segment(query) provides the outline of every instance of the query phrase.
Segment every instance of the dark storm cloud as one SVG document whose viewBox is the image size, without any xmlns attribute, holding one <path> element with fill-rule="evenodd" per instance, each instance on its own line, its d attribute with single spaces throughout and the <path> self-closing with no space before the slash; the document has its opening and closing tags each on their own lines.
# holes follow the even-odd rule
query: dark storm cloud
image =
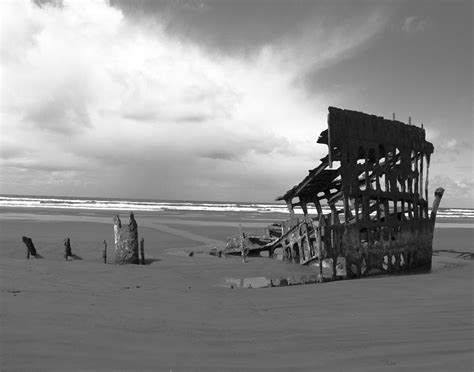
<svg viewBox="0 0 474 372">
<path fill-rule="evenodd" d="M 221 51 L 232 52 L 236 50 L 250 50 L 278 39 L 307 17 L 308 11 L 316 4 L 311 1 L 297 1 L 292 4 L 282 1 L 204 1 L 200 2 L 186 1 L 159 1 L 147 0 L 138 2 L 127 0 L 114 0 L 111 4 L 124 10 L 125 13 L 132 17 L 155 17 L 159 16 L 161 21 L 165 23 L 166 29 L 170 34 L 182 36 Z"/>
<path fill-rule="evenodd" d="M 394 8 L 392 4 L 363 0 L 347 2 L 324 0 L 320 1 L 308 0 L 291 1 L 279 0 L 265 0 L 261 1 L 247 0 L 232 1 L 228 0 L 183 1 L 177 0 L 163 1 L 145 0 L 141 1 L 125 0 L 112 0 L 112 5 L 122 9 L 127 16 L 142 18 L 159 18 L 166 26 L 166 30 L 172 35 L 183 37 L 218 52 L 231 53 L 252 53 L 257 49 L 287 38 L 300 37 L 309 29 L 314 27 L 318 29 L 337 28 L 349 18 L 358 17 L 375 8 Z"/>
<path fill-rule="evenodd" d="M 409 115 L 418 126 L 423 122 L 426 128 L 442 131 L 450 138 L 464 136 L 467 128 L 472 126 L 472 1 L 409 1 L 400 3 L 391 15 L 391 27 L 387 27 L 369 47 L 366 45 L 348 59 L 341 59 L 318 70 L 307 73 L 300 80 L 310 92 L 323 92 L 336 97 L 339 105 L 368 112 L 375 112 L 387 117 L 395 113 L 400 120 L 407 122 Z"/>
<path fill-rule="evenodd" d="M 1 145 L 8 144 L 3 155 L 11 164 L 7 178 L 1 179 L 6 191 L 69 194 L 73 193 L 141 197 L 241 200 L 269 200 L 300 180 L 325 152 L 326 148 L 315 143 L 318 133 L 326 127 L 327 107 L 333 105 L 390 117 L 394 111 L 403 122 L 410 115 L 416 125 L 424 124 L 436 149 L 430 174 L 449 176 L 449 184 L 464 188 L 465 167 L 471 162 L 472 148 L 463 145 L 472 135 L 472 2 L 466 1 L 419 0 L 390 2 L 353 0 L 324 1 L 220 1 L 145 1 L 117 0 L 112 2 L 91 0 L 63 1 L 62 7 L 42 1 L 39 7 L 28 0 L 1 1 L 2 21 L 2 88 L 5 92 L 1 116 Z M 443 147 L 451 151 L 449 161 L 441 162 Z M 472 203 L 472 193 L 463 188 L 465 203 Z M 60 179 L 50 174 L 61 171 Z"/>
</svg>

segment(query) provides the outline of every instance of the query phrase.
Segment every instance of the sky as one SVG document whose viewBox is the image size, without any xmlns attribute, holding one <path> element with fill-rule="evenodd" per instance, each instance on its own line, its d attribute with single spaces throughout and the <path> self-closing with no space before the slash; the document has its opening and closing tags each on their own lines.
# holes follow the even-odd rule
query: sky
<svg viewBox="0 0 474 372">
<path fill-rule="evenodd" d="M 474 208 L 473 145 L 473 4 L 471 0 L 338 0 L 334 1 L 252 0 L 174 0 L 170 1 L 94 0 L 33 1 L 25 0 L 1 0 L 0 4 L 1 34 L 0 193 L 8 194 L 50 195 L 224 201 L 271 201 L 302 180 L 327 152 L 327 147 L 316 143 L 319 133 L 327 127 L 327 108 L 333 106 L 395 118 L 423 127 L 435 148 L 430 169 L 430 195 L 439 185 L 447 189 L 441 206 Z"/>
</svg>

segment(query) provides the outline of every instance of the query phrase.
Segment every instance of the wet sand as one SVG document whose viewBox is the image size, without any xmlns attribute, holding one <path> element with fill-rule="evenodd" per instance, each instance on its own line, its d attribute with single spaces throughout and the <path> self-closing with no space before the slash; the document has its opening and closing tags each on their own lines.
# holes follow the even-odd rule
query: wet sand
<svg viewBox="0 0 474 372">
<path fill-rule="evenodd" d="M 236 233 L 240 222 L 246 231 L 257 230 L 283 215 L 256 216 L 234 213 L 136 213 L 140 236 L 145 237 L 145 252 L 150 264 L 143 266 L 119 266 L 101 263 L 102 240 L 109 241 L 109 259 L 113 262 L 112 212 L 97 212 L 45 210 L 4 210 L 0 215 L 1 318 L 1 371 L 114 371 L 196 370 L 211 371 L 240 370 L 414 371 L 469 371 L 473 370 L 472 260 L 455 252 L 473 252 L 473 227 L 438 224 L 434 243 L 433 271 L 429 274 L 385 277 L 276 288 L 248 289 L 223 287 L 226 278 L 283 277 L 312 274 L 314 269 L 263 258 L 250 258 L 246 265 L 238 258 L 221 259 L 203 254 L 187 255 L 190 251 L 199 252 L 221 244 L 229 233 Z M 21 235 L 31 236 L 43 259 L 25 260 L 26 250 L 21 241 Z M 62 240 L 67 236 L 71 237 L 72 249 L 82 260 L 64 262 Z M 129 220 L 122 213 L 122 222 Z M 442 221 L 451 224 L 457 221 Z"/>
</svg>

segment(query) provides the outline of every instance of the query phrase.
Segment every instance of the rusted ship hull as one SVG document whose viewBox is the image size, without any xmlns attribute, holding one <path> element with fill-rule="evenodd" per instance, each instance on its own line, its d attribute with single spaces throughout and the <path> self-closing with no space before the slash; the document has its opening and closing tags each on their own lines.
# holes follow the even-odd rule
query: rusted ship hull
<svg viewBox="0 0 474 372">
<path fill-rule="evenodd" d="M 271 242 L 249 248 L 249 252 L 261 253 L 266 250 L 271 257 L 277 252 L 283 259 L 307 265 L 318 264 L 320 280 L 357 277 L 385 273 L 400 273 L 431 269 L 432 243 L 437 209 L 444 192 L 442 188 L 437 188 L 431 214 L 428 210 L 428 171 L 434 146 L 425 139 L 424 128 L 363 113 L 329 107 L 328 129 L 321 133 L 317 142 L 328 146 L 328 155 L 298 184 L 276 199 L 286 201 L 290 216 L 289 220 L 282 223 L 281 236 L 275 236 L 275 224 L 269 231 L 268 237 Z M 301 208 L 304 217 L 299 219 L 295 217 L 294 208 Z M 309 205 L 317 211 L 316 217 L 308 213 Z M 323 213 L 322 205 L 330 208 L 330 213 Z M 241 250 L 245 245 L 245 241 L 241 241 Z"/>
</svg>

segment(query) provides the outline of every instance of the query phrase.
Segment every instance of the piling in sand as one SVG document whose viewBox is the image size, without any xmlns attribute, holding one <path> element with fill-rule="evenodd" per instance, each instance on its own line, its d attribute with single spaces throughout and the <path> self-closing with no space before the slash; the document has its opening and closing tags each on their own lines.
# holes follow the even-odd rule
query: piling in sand
<svg viewBox="0 0 474 372">
<path fill-rule="evenodd" d="M 115 251 L 115 262 L 118 264 L 139 264 L 138 241 L 138 230 L 136 220 L 132 211 L 130 214 L 129 224 L 124 226 L 122 224 L 119 215 L 114 216 L 114 229 Z"/>
<path fill-rule="evenodd" d="M 22 240 L 27 248 L 27 259 L 31 258 L 30 257 L 30 255 L 35 257 L 37 256 L 37 252 L 33 243 L 32 239 L 28 237 L 24 236 L 23 235 Z"/>
<path fill-rule="evenodd" d="M 70 238 L 65 238 L 64 243 L 64 257 L 67 262 L 68 260 L 69 259 L 67 258 L 72 257 L 72 251 L 70 243 Z"/>
</svg>

